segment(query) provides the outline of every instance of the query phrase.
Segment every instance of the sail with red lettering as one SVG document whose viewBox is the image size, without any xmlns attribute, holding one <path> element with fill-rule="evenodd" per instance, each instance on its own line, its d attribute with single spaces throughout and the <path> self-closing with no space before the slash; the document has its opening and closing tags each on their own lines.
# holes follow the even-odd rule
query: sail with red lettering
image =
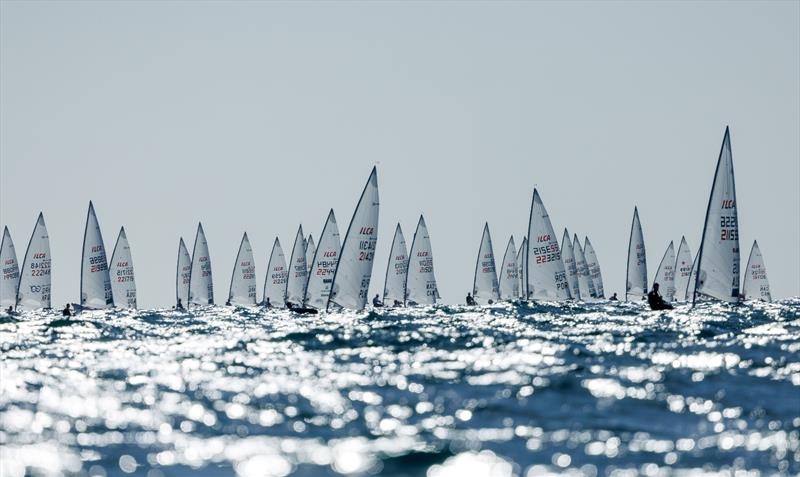
<svg viewBox="0 0 800 477">
<path fill-rule="evenodd" d="M 191 277 L 192 261 L 186 246 L 182 237 L 180 237 L 176 270 L 176 304 L 186 308 L 189 302 L 189 286 Z"/>
<path fill-rule="evenodd" d="M 594 297 L 599 298 L 604 298 L 604 291 L 602 275 L 597 257 L 593 247 L 587 235 L 584 241 L 584 254 L 588 271 L 595 291 Z"/>
<path fill-rule="evenodd" d="M 213 283 L 211 260 L 208 245 L 201 222 L 198 226 L 192 256 L 192 263 L 190 275 L 189 292 L 189 304 L 202 305 L 214 304 Z"/>
<path fill-rule="evenodd" d="M 527 238 L 523 236 L 523 240 L 517 254 L 516 260 L 517 268 L 517 272 L 519 283 L 519 299 L 527 299 L 527 267 L 525 264 L 525 260 L 527 249 Z"/>
<path fill-rule="evenodd" d="M 311 260 L 310 272 L 305 293 L 304 306 L 323 310 L 327 305 L 335 271 L 337 266 L 341 248 L 340 243 L 340 236 L 334 212 L 331 208 L 317 246 Z M 315 245 L 309 235 L 309 249 Z"/>
<path fill-rule="evenodd" d="M 87 216 L 83 245 L 82 264 L 81 268 L 80 305 L 85 308 L 92 309 L 101 309 L 113 307 L 114 303 L 106 253 L 99 225 L 92 202 L 90 200 Z"/>
<path fill-rule="evenodd" d="M 284 308 L 286 299 L 286 286 L 288 279 L 288 271 L 284 254 L 279 240 L 276 236 L 268 263 L 267 273 L 264 284 L 262 305 L 276 308 Z"/>
<path fill-rule="evenodd" d="M 635 207 L 631 228 L 628 251 L 628 255 L 626 279 L 626 301 L 639 301 L 648 294 L 647 277 L 646 254 L 642 229 L 638 213 L 638 208 Z"/>
<path fill-rule="evenodd" d="M 756 240 L 754 241 L 747 263 L 742 292 L 744 300 L 761 300 L 771 302 L 771 294 L 766 269 L 761 251 Z"/>
<path fill-rule="evenodd" d="M 499 300 L 499 286 L 498 282 L 491 238 L 488 223 L 486 223 L 483 230 L 482 237 L 477 258 L 473 284 L 473 295 L 477 305 L 492 303 Z"/>
<path fill-rule="evenodd" d="M 308 270 L 305 257 L 305 239 L 303 233 L 302 225 L 300 225 L 296 235 L 290 259 L 285 295 L 287 304 L 294 306 L 300 306 L 303 302 L 306 282 L 308 274 Z"/>
<path fill-rule="evenodd" d="M 674 269 L 675 277 L 674 281 L 675 293 L 675 300 L 681 302 L 686 301 L 686 292 L 692 267 L 692 255 L 685 237 L 682 237 L 676 256 Z"/>
<path fill-rule="evenodd" d="M 693 301 L 699 298 L 710 298 L 733 303 L 740 302 L 740 265 L 738 219 L 732 154 L 729 129 L 726 127 L 709 200 L 700 248 L 698 254 L 697 273 Z"/>
<path fill-rule="evenodd" d="M 404 303 L 404 292 L 409 263 L 409 258 L 407 252 L 407 245 L 399 223 L 396 227 L 394 236 L 390 250 L 390 254 L 386 272 L 385 285 L 383 295 L 383 303 L 388 306 L 401 305 Z"/>
<path fill-rule="evenodd" d="M 314 256 L 316 252 L 316 246 L 312 235 L 310 233 L 305 242 L 305 248 L 306 252 L 305 256 L 306 258 L 306 262 L 308 269 L 309 277 L 310 277 L 312 266 L 313 266 Z"/>
<path fill-rule="evenodd" d="M 242 238 L 233 271 L 229 290 L 228 301 L 231 305 L 251 306 L 256 304 L 257 300 L 256 291 L 256 286 L 255 263 L 251 246 L 246 231 Z"/>
<path fill-rule="evenodd" d="M 528 293 L 531 298 L 543 300 L 565 300 L 570 298 L 570 294 L 560 250 L 549 216 L 538 192 L 534 189 L 528 232 L 527 263 L 529 288 Z"/>
<path fill-rule="evenodd" d="M 19 266 L 14 245 L 7 227 L 4 227 L 2 241 L 0 244 L 0 264 L 2 267 L 2 277 L 0 277 L 0 307 L 5 310 L 16 305 L 16 297 L 20 276 Z"/>
<path fill-rule="evenodd" d="M 562 238 L 561 246 L 562 260 L 564 263 L 568 286 L 569 286 L 572 299 L 577 300 L 581 299 L 580 289 L 578 281 L 578 271 L 576 263 L 575 256 L 571 240 L 567 229 L 565 228 Z"/>
<path fill-rule="evenodd" d="M 363 190 L 353 215 L 343 242 L 333 282 L 328 305 L 328 309 L 335 307 L 354 310 L 362 310 L 366 305 L 374 260 L 378 229 L 379 209 L 379 200 L 377 176 L 377 171 L 374 166 Z"/>
<path fill-rule="evenodd" d="M 116 306 L 133 309 L 137 309 L 137 295 L 132 256 L 129 244 L 124 227 L 121 227 L 119 234 L 112 253 L 109 272 L 111 279 L 112 292 Z"/>
<path fill-rule="evenodd" d="M 519 296 L 519 283 L 517 261 L 517 253 L 513 237 L 509 239 L 502 261 L 499 281 L 499 291 L 500 299 L 508 301 L 516 300 Z"/>
<path fill-rule="evenodd" d="M 656 272 L 653 283 L 659 283 L 659 292 L 665 301 L 673 301 L 676 292 L 675 285 L 675 274 L 674 267 L 675 259 L 674 244 L 671 240 Z"/>
<path fill-rule="evenodd" d="M 405 289 L 405 303 L 410 306 L 417 305 L 428 305 L 435 304 L 439 298 L 438 289 L 434 272 L 433 257 L 430 238 L 424 218 L 420 216 L 409 255 L 409 265 Z"/>
<path fill-rule="evenodd" d="M 41 212 L 40 212 L 27 247 L 25 256 L 20 271 L 20 278 L 17 293 L 17 309 L 51 309 L 51 256 L 48 232 Z"/>
</svg>

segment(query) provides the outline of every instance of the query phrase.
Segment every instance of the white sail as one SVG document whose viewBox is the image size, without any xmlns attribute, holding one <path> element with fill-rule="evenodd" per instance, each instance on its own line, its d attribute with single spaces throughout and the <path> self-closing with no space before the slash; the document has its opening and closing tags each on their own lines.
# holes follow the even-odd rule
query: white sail
<svg viewBox="0 0 800 477">
<path fill-rule="evenodd" d="M 387 266 L 384 291 L 383 296 L 383 303 L 387 305 L 402 305 L 404 301 L 404 291 L 409 264 L 409 260 L 406 242 L 399 223 L 396 227 L 390 251 L 389 260 Z"/>
<path fill-rule="evenodd" d="M 675 272 L 674 267 L 675 259 L 674 244 L 671 240 L 656 272 L 653 283 L 659 283 L 659 292 L 665 301 L 673 301 L 676 292 L 675 283 Z"/>
<path fill-rule="evenodd" d="M 543 300 L 564 300 L 570 298 L 570 294 L 565 271 L 558 242 L 549 217 L 538 192 L 534 189 L 528 232 L 528 267 L 529 294 L 533 298 Z"/>
<path fill-rule="evenodd" d="M 562 260 L 564 263 L 568 286 L 569 286 L 572 299 L 579 300 L 581 299 L 580 289 L 578 281 L 578 271 L 572 244 L 567 228 L 565 228 L 562 238 L 561 246 Z"/>
<path fill-rule="evenodd" d="M 16 305 L 16 296 L 19 283 L 20 275 L 15 248 L 7 227 L 4 227 L 2 241 L 0 244 L 0 264 L 2 264 L 2 278 L 0 282 L 0 307 L 5 310 Z"/>
<path fill-rule="evenodd" d="M 308 237 L 305 241 L 305 246 L 306 254 L 305 254 L 309 277 L 310 277 L 316 251 L 316 246 L 313 239 L 313 237 L 310 233 Z"/>
<path fill-rule="evenodd" d="M 305 293 L 304 306 L 323 310 L 327 305 L 335 271 L 337 266 L 341 248 L 339 231 L 333 209 L 331 209 L 327 218 L 317 246 L 311 260 L 310 274 L 308 278 Z M 315 245 L 309 235 L 309 249 Z"/>
<path fill-rule="evenodd" d="M 726 128 L 716 170 L 707 210 L 703 234 L 698 256 L 696 284 L 694 297 L 703 296 L 734 303 L 739 301 L 740 275 L 740 265 L 738 219 L 734 175 L 729 129 Z"/>
<path fill-rule="evenodd" d="M 92 309 L 100 309 L 113 307 L 114 303 L 106 254 L 101 232 L 91 200 L 88 211 L 84 237 L 81 273 L 81 307 Z"/>
<path fill-rule="evenodd" d="M 379 212 L 379 200 L 377 176 L 377 169 L 373 168 L 355 210 L 343 242 L 338 264 L 336 270 L 328 306 L 334 305 L 338 307 L 355 310 L 360 310 L 364 308 L 367 301 L 377 239 Z"/>
<path fill-rule="evenodd" d="M 109 270 L 114 301 L 117 306 L 135 309 L 137 308 L 137 295 L 132 257 L 128 240 L 123 226 L 120 230 L 112 255 Z"/>
<path fill-rule="evenodd" d="M 513 301 L 519 297 L 519 283 L 517 261 L 517 253 L 513 237 L 512 235 L 509 240 L 505 251 L 501 268 L 499 280 L 499 289 L 500 299 L 508 301 Z"/>
<path fill-rule="evenodd" d="M 289 270 L 286 286 L 285 297 L 286 303 L 292 306 L 300 306 L 303 302 L 305 287 L 308 276 L 308 269 L 306 264 L 305 251 L 305 241 L 302 226 L 300 224 L 295 239 L 289 264 Z"/>
<path fill-rule="evenodd" d="M 189 286 L 191 277 L 192 261 L 184 242 L 182 238 L 180 238 L 179 245 L 176 272 L 176 303 L 184 307 L 188 306 L 189 300 Z"/>
<path fill-rule="evenodd" d="M 265 280 L 262 304 L 277 308 L 284 308 L 286 299 L 286 287 L 288 279 L 288 271 L 283 250 L 277 237 L 274 242 L 268 264 L 267 274 Z"/>
<path fill-rule="evenodd" d="M 524 237 L 516 257 L 517 271 L 519 283 L 519 298 L 523 299 L 527 299 L 527 267 L 525 264 L 525 260 L 527 249 L 527 238 Z"/>
<path fill-rule="evenodd" d="M 695 289 L 696 277 L 697 276 L 696 271 L 697 261 L 699 257 L 699 253 L 694 259 L 691 266 L 689 279 L 687 283 L 686 289 L 684 292 L 684 301 L 688 301 L 692 300 L 693 293 Z"/>
<path fill-rule="evenodd" d="M 639 301 L 648 294 L 647 277 L 646 254 L 641 224 L 639 219 L 638 208 L 635 207 L 631 228 L 628 251 L 628 255 L 626 279 L 626 301 Z"/>
<path fill-rule="evenodd" d="M 499 285 L 497 275 L 492 243 L 488 225 L 487 222 L 483 230 L 474 276 L 473 287 L 473 296 L 477 304 L 483 304 L 492 303 L 499 300 Z"/>
<path fill-rule="evenodd" d="M 765 265 L 762 254 L 758 245 L 757 241 L 754 241 L 747 263 L 742 292 L 745 300 L 761 300 L 771 302 L 771 294 Z"/>
<path fill-rule="evenodd" d="M 256 288 L 255 262 L 251 246 L 246 231 L 241 241 L 233 271 L 229 290 L 228 301 L 231 305 L 237 305 L 248 306 L 255 305 L 257 301 Z"/>
<path fill-rule="evenodd" d="M 20 278 L 17 293 L 17 309 L 51 309 L 51 255 L 48 234 L 42 213 L 40 213 L 27 247 L 25 256 L 20 273 Z"/>
<path fill-rule="evenodd" d="M 192 255 L 192 262 L 190 275 L 189 292 L 189 299 L 188 304 L 207 305 L 214 304 L 213 283 L 212 268 L 208 244 L 201 224 L 199 222 Z"/>
<path fill-rule="evenodd" d="M 409 265 L 405 287 L 405 301 L 407 305 L 426 305 L 435 304 L 439 298 L 439 295 L 434 272 L 433 257 L 430 237 L 423 216 L 420 216 L 414 236 L 409 256 Z"/>
<path fill-rule="evenodd" d="M 572 246 L 577 270 L 579 290 L 581 299 L 586 301 L 596 296 L 596 291 L 588 269 L 584 252 L 576 234 L 574 234 L 573 242 Z"/>
<path fill-rule="evenodd" d="M 587 267 L 595 293 L 594 297 L 599 298 L 604 298 L 604 290 L 602 276 L 598 260 L 592 245 L 587 235 L 584 241 L 584 255 Z"/>
<path fill-rule="evenodd" d="M 674 268 L 675 278 L 674 282 L 675 290 L 675 300 L 681 302 L 686 301 L 686 292 L 692 267 L 692 255 L 685 237 L 682 237 L 676 256 L 676 260 Z"/>
</svg>

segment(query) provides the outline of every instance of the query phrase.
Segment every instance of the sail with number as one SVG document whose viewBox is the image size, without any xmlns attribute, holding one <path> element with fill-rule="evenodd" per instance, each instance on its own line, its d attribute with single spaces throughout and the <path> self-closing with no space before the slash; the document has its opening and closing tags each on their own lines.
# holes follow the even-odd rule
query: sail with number
<svg viewBox="0 0 800 477">
<path fill-rule="evenodd" d="M 758 245 L 757 241 L 754 241 L 747 263 L 742 292 L 744 300 L 761 300 L 771 302 L 771 294 L 765 265 L 762 254 Z"/>
<path fill-rule="evenodd" d="M 590 278 L 591 278 L 596 298 L 604 298 L 604 291 L 602 275 L 597 257 L 593 247 L 587 235 L 584 242 L 584 254 Z"/>
<path fill-rule="evenodd" d="M 94 309 L 101 309 L 113 307 L 114 303 L 106 253 L 99 225 L 92 202 L 90 200 L 87 216 L 83 245 L 82 264 L 81 268 L 80 305 L 85 308 Z"/>
<path fill-rule="evenodd" d="M 576 233 L 574 235 L 572 247 L 577 271 L 579 290 L 581 299 L 587 301 L 596 296 L 596 291 L 588 269 L 584 252 Z"/>
<path fill-rule="evenodd" d="M 564 264 L 567 280 L 570 291 L 571 298 L 577 300 L 581 299 L 580 289 L 578 281 L 578 271 L 572 244 L 567 228 L 565 228 L 562 238 L 561 246 L 562 260 Z"/>
<path fill-rule="evenodd" d="M 703 234 L 698 256 L 696 284 L 692 301 L 699 297 L 708 297 L 728 302 L 737 303 L 740 299 L 740 261 L 737 207 L 733 163 L 729 129 L 726 127 L 707 209 Z"/>
<path fill-rule="evenodd" d="M 684 301 L 691 301 L 695 289 L 696 277 L 696 269 L 697 263 L 699 256 L 699 254 L 694 257 L 690 271 L 689 279 L 687 283 L 686 289 L 684 292 Z"/>
<path fill-rule="evenodd" d="M 210 255 L 208 245 L 201 222 L 199 222 L 192 255 L 192 262 L 190 274 L 189 293 L 189 304 L 205 305 L 214 304 L 213 285 L 212 269 Z"/>
<path fill-rule="evenodd" d="M 284 254 L 279 240 L 276 236 L 268 263 L 267 273 L 264 284 L 262 305 L 278 308 L 284 308 L 286 300 L 286 287 L 288 279 L 288 271 Z"/>
<path fill-rule="evenodd" d="M 297 306 L 302 305 L 303 301 L 308 272 L 305 255 L 305 239 L 303 233 L 302 225 L 300 225 L 296 235 L 290 259 L 285 295 L 286 302 L 292 306 Z"/>
<path fill-rule="evenodd" d="M 523 236 L 523 240 L 517 254 L 516 260 L 519 285 L 519 299 L 527 299 L 527 267 L 525 264 L 525 260 L 527 249 L 527 238 Z"/>
<path fill-rule="evenodd" d="M 2 241 L 0 244 L 0 263 L 2 266 L 2 277 L 0 283 L 0 306 L 3 310 L 16 305 L 16 299 L 17 289 L 19 284 L 20 274 L 15 248 L 7 227 L 4 227 Z"/>
<path fill-rule="evenodd" d="M 626 293 L 625 297 L 626 301 L 639 301 L 648 294 L 647 277 L 646 254 L 642 230 L 637 207 L 635 207 L 631 228 L 628 251 L 628 255 L 626 279 Z"/>
<path fill-rule="evenodd" d="M 21 269 L 16 301 L 17 309 L 51 309 L 51 256 L 48 233 L 42 213 L 40 212 L 28 245 Z"/>
<path fill-rule="evenodd" d="M 231 305 L 253 306 L 257 303 L 256 287 L 255 262 L 251 246 L 246 231 L 242 238 L 233 271 L 229 290 L 228 301 Z"/>
<path fill-rule="evenodd" d="M 499 291 L 500 299 L 510 301 L 517 299 L 519 296 L 519 283 L 517 261 L 517 253 L 513 237 L 512 235 L 509 240 L 503 258 L 499 280 Z"/>
<path fill-rule="evenodd" d="M 477 304 L 483 304 L 492 303 L 499 300 L 499 285 L 497 275 L 492 243 L 488 223 L 486 223 L 483 231 L 474 275 L 473 288 L 473 296 Z"/>
<path fill-rule="evenodd" d="M 311 260 L 310 273 L 305 292 L 304 306 L 323 310 L 327 305 L 328 300 L 341 249 L 340 242 L 340 236 L 333 208 L 331 209 L 327 218 L 317 246 Z M 309 249 L 315 245 L 309 235 Z"/>
<path fill-rule="evenodd" d="M 675 283 L 675 272 L 674 267 L 675 259 L 674 244 L 671 240 L 657 269 L 653 282 L 659 284 L 659 291 L 665 301 L 673 301 L 676 292 Z"/>
<path fill-rule="evenodd" d="M 308 269 L 309 277 L 310 277 L 313 264 L 314 256 L 316 252 L 316 246 L 312 235 L 310 233 L 308 237 L 305 241 L 305 248 L 306 252 L 305 256 L 306 258 L 306 262 Z"/>
<path fill-rule="evenodd" d="M 185 307 L 189 304 L 189 286 L 191 277 L 192 261 L 186 246 L 182 237 L 180 237 L 176 270 L 176 304 Z"/>
<path fill-rule="evenodd" d="M 433 257 L 430 237 L 423 216 L 420 216 L 409 255 L 409 265 L 405 289 L 405 301 L 407 305 L 426 305 L 435 304 L 439 298 L 438 290 L 434 272 Z"/>
<path fill-rule="evenodd" d="M 111 279 L 112 294 L 116 305 L 121 307 L 137 309 L 137 295 L 132 257 L 129 244 L 124 227 L 121 227 L 119 234 L 112 253 L 109 272 Z"/>
<path fill-rule="evenodd" d="M 345 235 L 334 278 L 328 305 L 347 309 L 360 310 L 364 308 L 367 301 L 373 266 L 377 239 L 379 214 L 379 201 L 377 171 L 374 166 L 363 190 Z"/>
<path fill-rule="evenodd" d="M 383 295 L 383 304 L 388 305 L 404 304 L 404 293 L 406 278 L 408 272 L 409 260 L 406 242 L 399 223 L 396 226 L 395 232 L 390 251 L 390 254 L 386 272 L 385 285 Z"/>
<path fill-rule="evenodd" d="M 675 292 L 675 301 L 686 301 L 686 288 L 687 288 L 692 268 L 692 255 L 685 237 L 682 237 L 676 256 L 676 259 L 674 268 L 675 278 L 674 282 Z"/>
<path fill-rule="evenodd" d="M 529 287 L 529 295 L 533 298 L 544 300 L 565 300 L 570 298 L 570 294 L 565 271 L 558 242 L 549 217 L 538 191 L 534 189 L 528 232 L 528 258 L 527 263 Z"/>
</svg>

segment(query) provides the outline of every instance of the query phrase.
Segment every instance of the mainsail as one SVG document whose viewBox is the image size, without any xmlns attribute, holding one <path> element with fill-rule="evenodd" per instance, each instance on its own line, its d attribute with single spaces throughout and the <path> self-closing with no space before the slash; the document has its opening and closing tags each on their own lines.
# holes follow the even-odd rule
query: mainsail
<svg viewBox="0 0 800 477">
<path fill-rule="evenodd" d="M 207 241 L 201 224 L 199 222 L 192 255 L 192 262 L 190 275 L 189 292 L 189 299 L 188 304 L 194 304 L 203 305 L 214 304 L 212 270 L 210 256 Z"/>
<path fill-rule="evenodd" d="M 699 256 L 699 254 L 694 257 L 690 271 L 689 279 L 687 283 L 686 290 L 682 293 L 684 293 L 684 301 L 689 301 L 692 299 L 693 293 L 695 289 L 696 278 L 697 276 L 696 271 L 697 263 Z M 680 290 L 677 291 L 680 293 Z"/>
<path fill-rule="evenodd" d="M 574 234 L 572 247 L 576 265 L 580 295 L 581 299 L 585 301 L 596 296 L 596 291 L 587 266 L 584 252 L 578 239 L 577 234 Z"/>
<path fill-rule="evenodd" d="M 228 298 L 228 302 L 232 305 L 255 305 L 257 301 L 256 290 L 256 286 L 255 263 L 251 246 L 246 231 L 243 235 L 237 255 L 232 275 Z"/>
<path fill-rule="evenodd" d="M 0 283 L 0 306 L 3 310 L 16 305 L 16 295 L 20 277 L 19 268 L 14 245 L 7 227 L 4 227 L 2 241 L 0 244 L 0 263 L 2 266 L 2 277 Z"/>
<path fill-rule="evenodd" d="M 405 287 L 405 302 L 409 305 L 428 305 L 436 303 L 439 295 L 435 277 L 431 244 L 429 234 L 423 216 L 420 216 L 409 255 L 409 265 Z"/>
<path fill-rule="evenodd" d="M 474 276 L 473 287 L 473 296 L 477 304 L 493 303 L 499 299 L 499 286 L 498 282 L 491 238 L 487 222 L 483 230 Z"/>
<path fill-rule="evenodd" d="M 377 171 L 374 166 L 355 209 L 343 242 L 338 264 L 334 276 L 328 307 L 332 305 L 345 309 L 360 310 L 364 308 L 367 301 L 377 239 L 379 212 L 379 200 L 377 176 Z"/>
<path fill-rule="evenodd" d="M 333 209 L 331 209 L 327 218 L 315 252 L 311 259 L 310 274 L 308 278 L 305 293 L 304 306 L 323 310 L 327 304 L 334 275 L 338 261 L 341 248 L 339 231 Z M 309 235 L 309 249 L 315 246 Z"/>
<path fill-rule="evenodd" d="M 604 298 L 604 290 L 602 276 L 598 260 L 592 245 L 587 235 L 584 242 L 584 254 L 588 270 L 595 292 L 595 298 Z"/>
<path fill-rule="evenodd" d="M 626 301 L 639 301 L 648 294 L 647 278 L 646 253 L 642 230 L 637 208 L 635 207 L 631 228 L 628 251 L 628 255 L 626 279 Z"/>
<path fill-rule="evenodd" d="M 409 265 L 409 261 L 406 242 L 399 223 L 396 226 L 395 232 L 390 251 L 389 260 L 387 266 L 383 299 L 384 304 L 389 305 L 402 304 L 404 301 L 404 289 Z"/>
<path fill-rule="evenodd" d="M 269 259 L 267 273 L 265 279 L 262 304 L 277 308 L 284 308 L 286 299 L 286 286 L 288 279 L 288 272 L 283 251 L 278 238 L 276 237 Z"/>
<path fill-rule="evenodd" d="M 16 296 L 17 308 L 28 309 L 51 308 L 51 257 L 48 232 L 41 211 L 28 244 L 20 273 L 20 278 Z"/>
<path fill-rule="evenodd" d="M 300 225 L 296 235 L 289 264 L 289 272 L 286 284 L 285 298 L 287 305 L 296 306 L 302 305 L 303 301 L 308 272 L 305 255 L 305 241 L 303 233 L 302 225 Z"/>
<path fill-rule="evenodd" d="M 176 303 L 184 307 L 188 306 L 189 300 L 189 287 L 191 276 L 192 261 L 184 242 L 181 236 L 179 244 L 176 273 Z"/>
<path fill-rule="evenodd" d="M 653 283 L 659 283 L 659 291 L 665 301 L 673 301 L 676 292 L 675 283 L 675 272 L 674 267 L 675 259 L 674 244 L 671 240 L 656 272 Z"/>
<path fill-rule="evenodd" d="M 544 300 L 563 300 L 571 298 L 565 271 L 558 242 L 549 217 L 538 192 L 535 188 L 534 190 L 529 222 L 527 252 L 528 258 L 527 263 L 529 287 L 529 297 Z"/>
<path fill-rule="evenodd" d="M 517 271 L 519 283 L 519 297 L 522 299 L 527 299 L 527 268 L 525 261 L 527 250 L 527 238 L 524 237 L 516 257 Z"/>
<path fill-rule="evenodd" d="M 675 278 L 674 282 L 675 292 L 675 297 L 676 301 L 686 301 L 686 291 L 692 268 L 692 255 L 685 237 L 682 237 L 676 256 L 676 260 L 674 268 Z"/>
<path fill-rule="evenodd" d="M 747 300 L 761 300 L 771 302 L 771 294 L 765 266 L 762 254 L 758 245 L 757 241 L 754 241 L 749 257 L 743 284 L 743 297 Z"/>
<path fill-rule="evenodd" d="M 567 229 L 565 228 L 562 238 L 561 246 L 562 260 L 564 263 L 568 286 L 569 286 L 572 299 L 579 300 L 581 299 L 580 289 L 578 279 L 578 271 L 575 256 L 569 234 Z"/>
<path fill-rule="evenodd" d="M 509 240 L 504 254 L 499 281 L 499 289 L 500 299 L 508 301 L 516 300 L 519 296 L 519 283 L 517 261 L 517 253 L 513 237 L 512 235 Z"/>
<path fill-rule="evenodd" d="M 82 263 L 81 270 L 80 303 L 84 308 L 99 309 L 113 307 L 114 303 L 106 254 L 101 233 L 92 202 L 90 200 L 87 216 L 83 245 Z"/>
<path fill-rule="evenodd" d="M 134 275 L 134 268 L 129 243 L 123 226 L 120 230 L 111 258 L 110 267 L 111 286 L 116 305 L 119 306 L 133 309 L 137 308 L 137 294 Z"/>
<path fill-rule="evenodd" d="M 740 264 L 738 222 L 734 175 L 729 129 L 726 127 L 707 209 L 705 224 L 698 256 L 696 283 L 693 296 L 693 303 L 698 295 L 734 303 L 739 301 Z"/>
<path fill-rule="evenodd" d="M 304 241 L 305 245 L 305 254 L 306 262 L 308 269 L 309 277 L 310 277 L 313 265 L 314 260 L 314 256 L 316 252 L 316 246 L 313 239 L 313 237 L 310 233 L 306 240 Z"/>
</svg>

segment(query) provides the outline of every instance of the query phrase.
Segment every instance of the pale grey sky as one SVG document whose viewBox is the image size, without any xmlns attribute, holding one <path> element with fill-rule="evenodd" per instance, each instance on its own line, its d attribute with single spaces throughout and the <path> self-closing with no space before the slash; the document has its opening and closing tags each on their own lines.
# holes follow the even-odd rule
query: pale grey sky
<svg viewBox="0 0 800 477">
<path fill-rule="evenodd" d="M 21 260 L 38 211 L 44 211 L 52 245 L 54 307 L 78 299 L 81 244 L 88 201 L 93 199 L 110 255 L 119 227 L 125 225 L 134 258 L 140 306 L 172 305 L 178 237 L 183 236 L 191 250 L 198 219 L 203 221 L 211 252 L 217 302 L 224 302 L 242 231 L 248 231 L 256 257 L 260 291 L 273 238 L 278 235 L 288 255 L 298 223 L 317 237 L 332 206 L 343 234 L 372 165 L 378 163 L 381 206 L 378 250 L 372 285 L 373 294 L 381 291 L 394 225 L 400 221 L 409 243 L 420 212 L 424 213 L 432 239 L 435 270 L 444 301 L 459 302 L 470 288 L 484 220 L 489 222 L 498 261 L 511 234 L 519 241 L 526 230 L 533 187 L 537 185 L 560 238 L 563 228 L 591 238 L 598 255 L 608 293 L 624 291 L 627 243 L 633 207 L 638 204 L 646 242 L 650 280 L 669 241 L 685 235 L 695 254 L 725 124 L 731 127 L 744 266 L 753 239 L 759 239 L 775 298 L 800 295 L 800 2 L 708 2 L 430 3 L 2 2 L 0 7 L 0 222 L 9 226 Z"/>
</svg>

